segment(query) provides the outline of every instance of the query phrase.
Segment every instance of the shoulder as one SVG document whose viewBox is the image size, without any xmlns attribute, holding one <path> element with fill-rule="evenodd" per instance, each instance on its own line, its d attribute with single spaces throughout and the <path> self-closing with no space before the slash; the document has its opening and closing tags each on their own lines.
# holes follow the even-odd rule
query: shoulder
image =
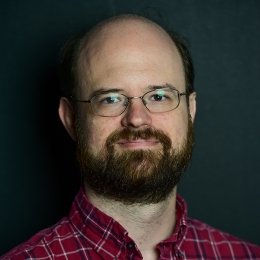
<svg viewBox="0 0 260 260">
<path fill-rule="evenodd" d="M 77 232 L 71 224 L 68 218 L 62 218 L 59 222 L 52 226 L 39 232 L 25 242 L 17 246 L 8 252 L 0 258 L 2 260 L 13 259 L 17 260 L 22 259 L 34 259 L 38 258 L 45 259 L 50 259 L 54 251 L 62 253 L 62 244 L 66 243 L 66 240 L 70 240 L 77 236 Z"/>
<path fill-rule="evenodd" d="M 251 243 L 240 239 L 228 233 L 222 231 L 200 221 L 195 219 L 187 218 L 187 225 L 186 240 L 194 245 L 199 249 L 203 251 L 207 248 L 215 252 L 215 254 L 221 257 L 227 256 L 232 257 L 236 259 L 260 259 L 260 246 Z"/>
</svg>

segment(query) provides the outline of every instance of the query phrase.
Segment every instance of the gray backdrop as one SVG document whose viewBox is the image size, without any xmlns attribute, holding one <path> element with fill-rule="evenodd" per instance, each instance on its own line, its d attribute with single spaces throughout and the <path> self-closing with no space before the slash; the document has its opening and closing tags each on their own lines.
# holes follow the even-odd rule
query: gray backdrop
<svg viewBox="0 0 260 260">
<path fill-rule="evenodd" d="M 195 125 L 196 131 L 196 145 L 191 166 L 182 181 L 179 190 L 189 203 L 189 214 L 219 228 L 232 233 L 244 239 L 260 244 L 260 225 L 259 190 L 260 176 L 258 166 L 259 160 L 260 102 L 260 0 L 236 0 L 231 1 L 219 0 L 133 0 L 129 1 L 115 0 L 79 0 L 11 1 L 0 4 L 1 21 L 0 104 L 0 187 L 1 210 L 0 219 L 0 254 L 33 235 L 37 231 L 54 223 L 68 211 L 71 202 L 79 186 L 79 177 L 74 162 L 73 144 L 63 129 L 57 115 L 59 95 L 57 73 L 58 55 L 59 49 L 67 38 L 105 17 L 115 14 L 132 12 L 145 14 L 180 32 L 189 39 L 196 69 L 196 78 L 195 85 L 198 95 L 198 111 Z"/>
</svg>

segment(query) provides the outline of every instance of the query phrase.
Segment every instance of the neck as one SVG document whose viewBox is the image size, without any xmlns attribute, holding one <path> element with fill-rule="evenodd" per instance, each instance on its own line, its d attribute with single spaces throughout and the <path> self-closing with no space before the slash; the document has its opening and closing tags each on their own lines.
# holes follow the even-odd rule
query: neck
<svg viewBox="0 0 260 260">
<path fill-rule="evenodd" d="M 176 187 L 166 200 L 155 204 L 150 204 L 144 205 L 139 204 L 125 205 L 124 203 L 112 200 L 99 196 L 86 187 L 86 193 L 91 203 L 106 214 L 110 216 L 122 225 L 127 230 L 129 235 L 135 242 L 145 259 L 157 259 L 156 251 L 155 248 L 157 244 L 171 235 L 175 226 L 176 218 L 175 210 L 176 200 Z"/>
</svg>

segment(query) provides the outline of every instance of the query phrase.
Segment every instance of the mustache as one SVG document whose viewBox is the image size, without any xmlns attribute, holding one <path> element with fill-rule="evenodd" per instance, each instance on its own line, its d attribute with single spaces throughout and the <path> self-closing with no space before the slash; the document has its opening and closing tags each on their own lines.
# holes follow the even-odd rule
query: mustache
<svg viewBox="0 0 260 260">
<path fill-rule="evenodd" d="M 126 140 L 132 141 L 133 140 L 142 139 L 146 140 L 152 138 L 157 140 L 163 145 L 164 149 L 168 150 L 170 149 L 172 144 L 171 140 L 163 131 L 156 129 L 152 128 L 148 128 L 135 130 L 128 128 L 122 128 L 124 129 L 114 131 L 107 139 L 106 143 L 106 147 L 111 148 L 117 142 L 123 139 Z"/>
</svg>

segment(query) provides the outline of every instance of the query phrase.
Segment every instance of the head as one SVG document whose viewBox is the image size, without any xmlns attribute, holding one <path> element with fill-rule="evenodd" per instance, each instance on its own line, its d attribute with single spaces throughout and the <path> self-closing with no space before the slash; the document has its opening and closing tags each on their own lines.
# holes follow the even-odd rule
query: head
<svg viewBox="0 0 260 260">
<path fill-rule="evenodd" d="M 78 145 L 78 160 L 85 179 L 85 184 L 97 194 L 128 203 L 154 203 L 164 200 L 173 191 L 188 163 L 191 156 L 193 137 L 192 125 L 195 117 L 196 107 L 196 96 L 193 90 L 193 69 L 189 53 L 182 41 L 174 35 L 172 37 L 158 25 L 147 19 L 130 15 L 116 17 L 105 21 L 97 25 L 77 42 L 73 51 L 71 67 L 72 82 L 71 92 L 73 99 L 62 97 L 60 101 L 59 113 L 61 120 L 68 132 Z M 89 103 L 74 103 L 72 99 L 89 100 L 96 94 L 112 92 L 134 98 L 130 99 L 124 112 L 116 116 L 101 116 L 94 112 Z M 146 101 L 137 98 L 154 89 L 168 88 L 169 86 L 187 95 L 179 96 L 180 101 L 177 109 L 155 113 L 148 110 L 145 106 Z"/>
</svg>

